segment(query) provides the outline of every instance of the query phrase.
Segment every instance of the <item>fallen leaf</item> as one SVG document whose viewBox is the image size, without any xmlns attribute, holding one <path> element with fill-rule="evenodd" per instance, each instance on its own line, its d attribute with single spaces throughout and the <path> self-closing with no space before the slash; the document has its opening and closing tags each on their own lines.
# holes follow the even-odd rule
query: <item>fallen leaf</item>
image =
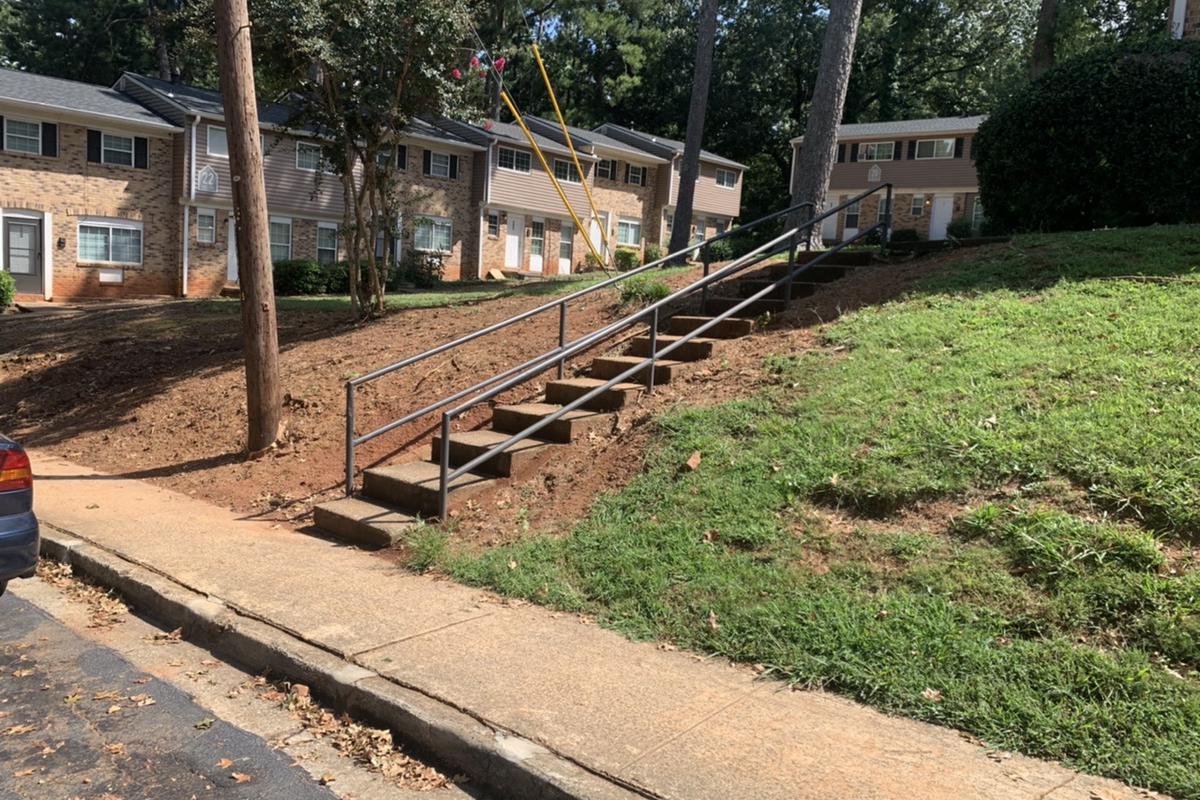
<svg viewBox="0 0 1200 800">
<path fill-rule="evenodd" d="M 217 762 L 216 767 L 220 769 L 227 769 L 232 766 L 234 762 L 230 759 L 224 758 Z"/>
<path fill-rule="evenodd" d="M 203 666 L 217 666 L 220 662 L 210 659 L 202 659 L 199 663 Z"/>
<path fill-rule="evenodd" d="M 27 777 L 34 774 L 37 770 L 34 768 L 29 768 L 16 771 L 12 774 L 14 778 L 20 778 Z"/>
<path fill-rule="evenodd" d="M 104 691 L 95 694 L 92 699 L 96 701 L 105 700 L 116 700 L 122 697 L 121 693 L 114 691 Z"/>
<path fill-rule="evenodd" d="M 36 730 L 35 726 L 31 725 L 14 725 L 4 730 L 0 735 L 9 736 L 21 735 L 32 732 Z"/>
<path fill-rule="evenodd" d="M 244 773 L 237 772 L 233 772 L 230 777 L 238 784 L 247 783 L 251 781 L 252 777 Z"/>
<path fill-rule="evenodd" d="M 152 697 L 147 694 L 130 695 L 129 700 L 133 702 L 138 707 L 143 707 L 153 705 L 157 702 Z"/>
<path fill-rule="evenodd" d="M 701 463 L 702 455 L 700 451 L 695 450 L 684 464 L 688 471 L 693 471 L 697 470 Z"/>
<path fill-rule="evenodd" d="M 307 697 L 311 694 L 308 686 L 301 684 L 294 684 L 291 688 L 292 693 L 300 697 Z"/>
<path fill-rule="evenodd" d="M 110 754 L 117 755 L 125 755 L 127 750 L 125 743 L 113 743 L 105 746 L 105 750 Z"/>
<path fill-rule="evenodd" d="M 514 560 L 509 560 L 507 565 L 510 570 L 515 570 L 518 566 L 518 562 Z"/>
<path fill-rule="evenodd" d="M 18 678 L 26 677 L 34 674 L 34 669 L 17 669 L 12 674 L 13 677 Z"/>
<path fill-rule="evenodd" d="M 79 693 L 74 693 L 65 697 L 64 698 L 64 702 L 69 705 L 73 705 L 77 703 L 83 698 Z"/>
<path fill-rule="evenodd" d="M 716 613 L 710 610 L 707 620 L 707 625 L 710 630 L 717 631 L 720 627 Z"/>
<path fill-rule="evenodd" d="M 336 779 L 334 775 L 327 773 L 321 776 L 319 780 L 320 785 L 328 785 L 335 781 Z"/>
<path fill-rule="evenodd" d="M 106 713 L 110 715 L 121 711 L 123 707 L 118 704 L 114 704 L 109 706 Z"/>
<path fill-rule="evenodd" d="M 143 685 L 151 681 L 153 678 L 147 676 L 146 677 L 142 677 L 134 680 L 133 683 L 139 685 Z"/>
<path fill-rule="evenodd" d="M 216 720 L 209 718 L 205 718 L 195 723 L 193 727 L 198 730 L 207 730 L 211 729 Z"/>
<path fill-rule="evenodd" d="M 943 696 L 941 691 L 931 688 L 926 688 L 922 693 L 922 697 L 930 702 L 939 703 L 943 700 Z"/>
</svg>

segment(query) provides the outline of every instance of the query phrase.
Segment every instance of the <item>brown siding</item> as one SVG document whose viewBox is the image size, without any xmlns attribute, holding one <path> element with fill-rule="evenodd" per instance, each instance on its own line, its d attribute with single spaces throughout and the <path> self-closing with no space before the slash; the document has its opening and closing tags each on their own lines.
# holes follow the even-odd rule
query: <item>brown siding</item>
<svg viewBox="0 0 1200 800">
<path fill-rule="evenodd" d="M 499 169 L 496 149 L 493 149 L 491 171 L 491 204 L 556 216 L 565 215 L 563 204 L 550 179 L 536 157 L 531 154 L 531 170 L 529 174 Z M 560 181 L 559 183 L 571 204 L 579 214 L 588 207 L 588 201 L 582 185 Z M 595 166 L 589 162 L 583 160 L 584 180 L 590 180 Z M 567 157 L 546 153 L 547 160 L 552 170 L 555 157 L 566 161 Z"/>
<path fill-rule="evenodd" d="M 870 139 L 840 142 L 846 146 L 845 161 L 834 165 L 829 187 L 831 191 L 848 190 L 863 190 L 879 183 L 891 182 L 899 189 L 946 188 L 960 187 L 974 189 L 978 183 L 972 154 L 973 136 L 964 136 L 963 157 L 952 159 L 930 159 L 926 160 L 908 159 L 909 139 L 901 140 L 901 160 L 850 162 L 849 148 L 851 144 L 862 144 L 874 141 L 893 141 L 885 139 Z M 872 183 L 868 180 L 870 169 L 876 165 L 880 168 L 880 180 Z M 794 173 L 797 159 L 793 159 L 793 182 L 795 177 Z M 940 137 L 920 137 L 925 138 L 944 138 Z"/>
</svg>

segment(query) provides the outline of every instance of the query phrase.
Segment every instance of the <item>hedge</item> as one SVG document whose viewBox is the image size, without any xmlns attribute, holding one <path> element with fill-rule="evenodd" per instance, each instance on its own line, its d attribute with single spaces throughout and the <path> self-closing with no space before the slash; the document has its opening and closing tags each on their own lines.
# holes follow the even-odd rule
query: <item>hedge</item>
<svg viewBox="0 0 1200 800">
<path fill-rule="evenodd" d="M 12 275 L 8 272 L 0 270 L 0 309 L 6 308 L 12 305 L 14 301 L 16 291 L 15 280 Z"/>
<path fill-rule="evenodd" d="M 1060 64 L 1001 104 L 980 128 L 974 146 L 983 205 L 992 224 L 1010 230 L 1077 230 L 1197 221 L 1200 212 L 1200 41 L 1162 42 L 1100 49 Z"/>
<path fill-rule="evenodd" d="M 273 274 L 275 294 L 281 296 L 332 294 L 349 294 L 349 273 L 347 263 L 322 264 L 312 259 L 294 259 L 273 262 Z"/>
</svg>

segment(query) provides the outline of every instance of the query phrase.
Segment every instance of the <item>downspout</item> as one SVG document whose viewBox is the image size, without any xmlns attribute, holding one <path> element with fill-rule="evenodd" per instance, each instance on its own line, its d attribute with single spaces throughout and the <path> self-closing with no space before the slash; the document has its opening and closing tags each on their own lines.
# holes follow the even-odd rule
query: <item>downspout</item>
<svg viewBox="0 0 1200 800">
<path fill-rule="evenodd" d="M 188 187 L 187 200 L 184 205 L 182 249 L 182 296 L 186 298 L 188 293 L 190 258 L 190 210 L 195 197 L 196 136 L 200 117 L 198 115 L 193 119 L 190 131 L 190 141 L 188 145 L 188 157 L 185 161 L 185 178 Z"/>
<path fill-rule="evenodd" d="M 486 239 L 486 228 L 489 209 L 491 181 L 491 156 L 492 150 L 490 142 L 484 154 L 485 160 L 483 178 L 484 178 L 483 197 L 480 203 L 476 274 L 478 279 L 484 279 L 484 273 L 483 269 L 484 259 L 483 253 Z"/>
</svg>

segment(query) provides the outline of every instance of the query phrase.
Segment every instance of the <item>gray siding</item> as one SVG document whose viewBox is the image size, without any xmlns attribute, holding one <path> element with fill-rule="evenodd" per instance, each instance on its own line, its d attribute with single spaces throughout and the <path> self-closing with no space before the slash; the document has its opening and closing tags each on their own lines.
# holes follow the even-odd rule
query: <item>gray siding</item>
<svg viewBox="0 0 1200 800">
<path fill-rule="evenodd" d="M 720 167 L 709 162 L 701 161 L 699 179 L 696 184 L 693 205 L 693 211 L 727 217 L 737 217 L 740 212 L 740 203 L 744 178 L 744 172 L 728 167 Z M 674 205 L 678 198 L 680 174 L 678 170 L 682 160 L 676 160 L 670 172 L 671 182 L 669 200 L 664 205 Z M 736 172 L 738 176 L 736 188 L 731 189 L 718 186 L 716 182 L 716 172 L 718 168 Z"/>
<path fill-rule="evenodd" d="M 892 182 L 898 190 L 909 189 L 939 188 L 973 190 L 978 186 L 978 180 L 972 155 L 974 137 L 966 134 L 962 158 L 921 160 L 908 158 L 910 138 L 901 140 L 901 160 L 850 162 L 849 149 L 851 144 L 861 144 L 878 141 L 897 141 L 893 139 L 876 138 L 841 141 L 847 148 L 846 161 L 835 163 L 830 182 L 830 191 L 864 190 L 880 183 Z M 869 174 L 873 166 L 879 166 L 879 181 L 869 182 Z M 921 139 L 938 138 L 959 138 L 948 134 L 944 136 L 922 136 Z M 793 174 L 797 168 L 793 159 Z"/>
<path fill-rule="evenodd" d="M 565 213 L 562 202 L 551 181 L 536 157 L 531 154 L 531 170 L 528 174 L 499 169 L 495 151 L 493 151 L 491 175 L 491 204 L 538 212 L 558 217 Z M 573 207 L 581 214 L 589 207 L 587 197 L 581 184 L 559 181 L 560 185 Z M 582 165 L 584 172 L 583 180 L 591 180 L 594 164 L 584 161 Z M 555 156 L 547 152 L 547 160 L 553 170 Z M 558 155 L 561 160 L 569 160 Z"/>
</svg>

